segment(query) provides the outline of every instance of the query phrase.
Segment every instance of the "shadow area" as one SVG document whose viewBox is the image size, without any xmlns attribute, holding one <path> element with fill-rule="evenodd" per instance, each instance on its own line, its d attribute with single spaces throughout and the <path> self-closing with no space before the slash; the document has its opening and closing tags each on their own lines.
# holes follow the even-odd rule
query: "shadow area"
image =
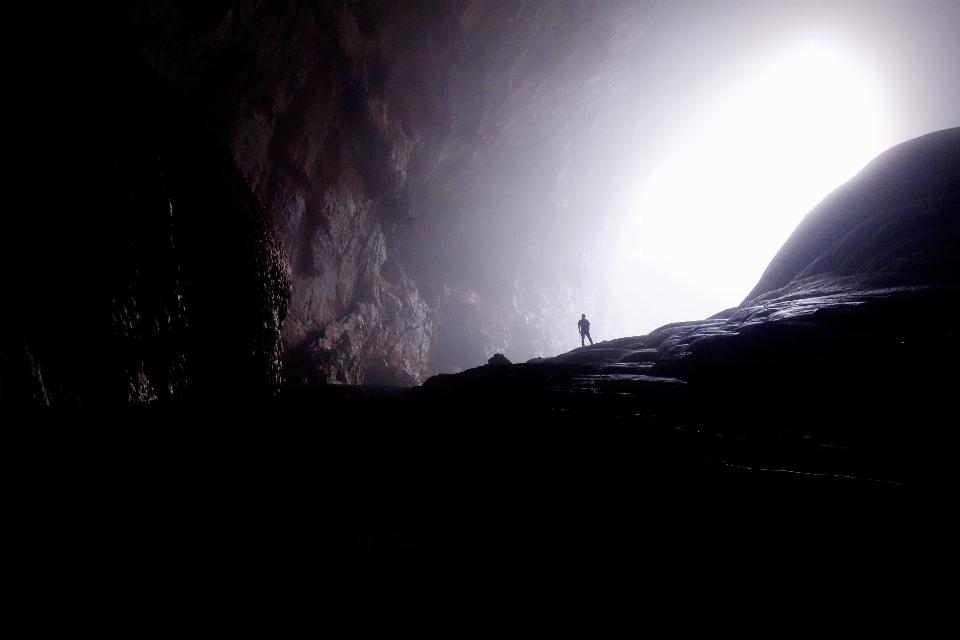
<svg viewBox="0 0 960 640">
<path fill-rule="evenodd" d="M 718 394 L 684 381 L 580 365 L 488 365 L 412 389 L 336 386 L 287 389 L 272 403 L 227 407 L 140 407 L 111 412 L 39 411 L 8 443 L 20 514 L 13 529 L 23 548 L 35 550 L 36 564 L 75 576 L 96 575 L 189 599 L 213 599 L 306 611 L 322 605 L 431 616 L 438 609 L 465 611 L 489 602 L 518 603 L 535 593 L 562 603 L 625 597 L 634 592 L 627 578 L 671 592 L 704 591 L 723 598 L 726 581 L 783 582 L 794 576 L 884 589 L 916 569 L 921 558 L 935 560 L 938 536 L 947 530 L 942 507 L 946 482 L 929 447 L 832 440 L 819 407 L 774 419 L 754 395 Z M 876 408 L 860 415 L 872 420 L 890 419 Z"/>
</svg>

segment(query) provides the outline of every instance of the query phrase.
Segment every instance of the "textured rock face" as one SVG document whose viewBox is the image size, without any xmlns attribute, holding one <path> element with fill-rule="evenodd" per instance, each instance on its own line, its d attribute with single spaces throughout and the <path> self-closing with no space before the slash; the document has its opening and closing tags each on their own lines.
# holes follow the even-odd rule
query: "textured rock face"
<svg viewBox="0 0 960 640">
<path fill-rule="evenodd" d="M 172 89 L 145 64 L 117 47 L 105 46 L 102 52 L 80 47 L 71 50 L 84 74 L 73 83 L 51 85 L 57 101 L 37 103 L 61 106 L 64 95 L 78 102 L 70 110 L 28 119 L 38 137 L 35 154 L 59 149 L 58 167 L 49 173 L 36 172 L 22 188 L 38 195 L 34 210 L 11 221 L 8 231 L 18 246 L 5 254 L 4 273 L 9 278 L 0 310 L 0 401 L 9 404 L 84 405 L 267 398 L 278 392 L 280 380 L 280 329 L 289 295 L 289 269 L 271 218 L 247 186 L 230 158 L 218 147 Z"/>
<path fill-rule="evenodd" d="M 627 2 L 608 2 L 584 12 L 578 3 L 528 3 L 459 1 L 436 3 L 354 2 L 288 2 L 188 3 L 133 3 L 128 19 L 142 55 L 201 111 L 234 156 L 249 185 L 276 217 L 292 267 L 293 293 L 284 333 L 290 381 L 362 382 L 371 376 L 420 381 L 430 373 L 476 366 L 500 350 L 522 359 L 559 352 L 583 301 L 588 273 L 582 247 L 604 231 L 605 220 L 583 212 L 604 211 L 632 166 L 611 167 L 588 160 L 596 150 L 630 146 L 632 132 L 604 126 L 607 118 L 642 112 L 614 77 L 631 71 L 620 55 L 637 46 L 627 27 L 636 25 L 644 12 Z"/>
</svg>

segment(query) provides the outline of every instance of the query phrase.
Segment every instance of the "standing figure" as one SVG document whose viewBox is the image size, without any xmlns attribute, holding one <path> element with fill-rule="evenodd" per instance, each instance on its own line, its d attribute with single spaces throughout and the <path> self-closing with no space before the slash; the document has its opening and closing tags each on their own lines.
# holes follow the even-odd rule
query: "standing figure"
<svg viewBox="0 0 960 640">
<path fill-rule="evenodd" d="M 581 346 L 584 346 L 584 338 L 589 339 L 591 346 L 593 343 L 592 337 L 590 335 L 590 322 L 586 318 L 585 314 L 582 314 L 581 319 L 577 322 L 581 337 Z"/>
</svg>

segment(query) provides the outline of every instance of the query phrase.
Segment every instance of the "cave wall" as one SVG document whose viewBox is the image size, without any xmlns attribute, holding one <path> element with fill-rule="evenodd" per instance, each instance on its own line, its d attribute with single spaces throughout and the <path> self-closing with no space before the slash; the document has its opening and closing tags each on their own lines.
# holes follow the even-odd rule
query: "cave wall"
<svg viewBox="0 0 960 640">
<path fill-rule="evenodd" d="M 194 403 L 267 399 L 278 393 L 280 382 L 281 328 L 290 292 L 289 267 L 271 216 L 248 187 L 237 167 L 175 90 L 113 35 L 99 13 L 51 32 L 62 65 L 47 70 L 54 77 L 31 93 L 30 112 L 17 120 L 26 133 L 26 143 L 12 151 L 22 171 L 16 187 L 30 202 L 5 219 L 4 294 L 0 303 L 0 402 L 8 405 L 103 406 L 131 403 Z"/>
<path fill-rule="evenodd" d="M 140 54 L 202 113 L 261 201 L 275 214 L 292 270 L 293 292 L 283 334 L 290 382 L 420 381 L 432 373 L 475 366 L 499 350 L 519 359 L 553 354 L 571 347 L 590 275 L 585 248 L 606 229 L 604 218 L 619 170 L 589 163 L 583 149 L 625 144 L 623 131 L 603 128 L 603 119 L 619 104 L 623 88 L 612 81 L 618 68 L 610 48 L 631 46 L 622 22 L 643 12 L 627 3 L 610 2 L 587 12 L 581 3 L 475 2 L 288 2 L 133 2 L 127 17 Z"/>
</svg>

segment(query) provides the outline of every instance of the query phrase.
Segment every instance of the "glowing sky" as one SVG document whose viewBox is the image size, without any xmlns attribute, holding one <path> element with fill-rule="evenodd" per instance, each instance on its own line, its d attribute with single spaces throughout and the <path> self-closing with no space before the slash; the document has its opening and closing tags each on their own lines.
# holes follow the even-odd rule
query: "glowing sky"
<svg viewBox="0 0 960 640">
<path fill-rule="evenodd" d="M 768 263 L 802 218 L 821 199 L 891 144 L 876 83 L 869 70 L 837 45 L 811 42 L 770 60 L 744 69 L 738 86 L 716 104 L 706 101 L 702 118 L 677 137 L 676 150 L 636 191 L 628 195 L 630 201 L 609 284 L 614 292 L 633 292 L 615 296 L 618 335 L 641 335 L 672 321 L 701 319 L 726 308 L 738 305 L 759 279 Z"/>
</svg>

